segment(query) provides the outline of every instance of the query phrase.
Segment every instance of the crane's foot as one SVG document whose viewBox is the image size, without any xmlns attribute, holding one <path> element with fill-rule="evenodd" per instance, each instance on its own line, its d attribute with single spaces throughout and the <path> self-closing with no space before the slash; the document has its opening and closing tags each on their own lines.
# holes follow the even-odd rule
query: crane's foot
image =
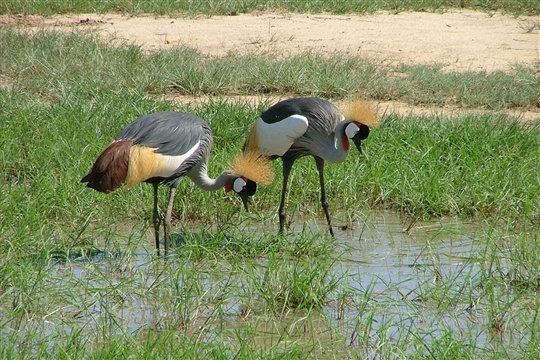
<svg viewBox="0 0 540 360">
<path fill-rule="evenodd" d="M 333 230 L 333 229 L 330 225 L 329 229 L 330 235 L 333 237 L 335 237 Z"/>
</svg>

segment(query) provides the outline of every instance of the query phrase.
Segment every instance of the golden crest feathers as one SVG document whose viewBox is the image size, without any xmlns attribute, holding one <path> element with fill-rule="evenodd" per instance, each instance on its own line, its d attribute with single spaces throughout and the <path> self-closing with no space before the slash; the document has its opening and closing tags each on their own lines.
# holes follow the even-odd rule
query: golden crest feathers
<svg viewBox="0 0 540 360">
<path fill-rule="evenodd" d="M 346 119 L 352 121 L 356 121 L 368 126 L 369 127 L 377 127 L 380 123 L 378 114 L 376 109 L 374 105 L 370 102 L 366 100 L 362 99 L 357 99 L 352 101 L 341 106 L 341 110 Z"/>
<path fill-rule="evenodd" d="M 274 172 L 269 158 L 255 151 L 244 151 L 235 158 L 231 165 L 231 167 L 238 176 L 242 176 L 257 183 L 264 185 L 268 185 L 272 183 L 274 176 Z"/>
</svg>

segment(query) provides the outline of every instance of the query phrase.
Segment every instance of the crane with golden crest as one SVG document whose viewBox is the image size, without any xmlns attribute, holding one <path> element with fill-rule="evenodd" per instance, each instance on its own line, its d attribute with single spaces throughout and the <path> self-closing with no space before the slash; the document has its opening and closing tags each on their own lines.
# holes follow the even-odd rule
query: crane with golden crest
<svg viewBox="0 0 540 360">
<path fill-rule="evenodd" d="M 210 127 L 203 119 L 192 114 L 179 112 L 160 112 L 144 116 L 127 125 L 98 157 L 88 174 L 80 180 L 89 187 L 101 192 L 109 193 L 124 185 L 130 187 L 142 182 L 153 184 L 154 194 L 153 221 L 156 249 L 159 256 L 159 230 L 162 219 L 158 207 L 158 184 L 167 184 L 170 188 L 170 195 L 164 219 L 164 246 L 165 256 L 169 251 L 169 236 L 173 205 L 177 187 L 186 176 L 203 190 L 212 191 L 224 188 L 227 193 L 232 190 L 241 197 L 244 206 L 248 211 L 248 200 L 256 191 L 257 184 L 271 184 L 273 177 L 273 171 L 268 158 L 249 151 L 241 153 L 233 162 L 231 170 L 225 170 L 215 179 L 209 177 L 207 170 L 213 139 Z"/>
<path fill-rule="evenodd" d="M 275 104 L 262 113 L 252 126 L 246 138 L 243 150 L 247 153 L 258 152 L 272 159 L 281 158 L 283 163 L 283 181 L 281 199 L 278 212 L 279 218 L 279 233 L 283 233 L 286 221 L 285 203 L 288 180 L 294 162 L 299 158 L 309 155 L 314 157 L 319 175 L 319 179 L 321 191 L 321 204 L 327 220 L 330 234 L 334 236 L 329 213 L 329 204 L 325 189 L 324 173 L 325 161 L 333 163 L 344 162 L 349 152 L 351 140 L 362 153 L 362 141 L 368 137 L 371 127 L 378 124 L 378 118 L 375 110 L 369 102 L 360 100 L 353 101 L 345 106 L 342 113 L 336 105 L 324 99 L 312 97 L 286 99 Z"/>
</svg>

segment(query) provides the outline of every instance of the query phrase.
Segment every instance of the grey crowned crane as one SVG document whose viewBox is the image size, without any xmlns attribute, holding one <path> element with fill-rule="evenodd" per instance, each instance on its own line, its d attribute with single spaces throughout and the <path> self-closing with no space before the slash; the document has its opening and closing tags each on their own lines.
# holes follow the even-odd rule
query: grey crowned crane
<svg viewBox="0 0 540 360">
<path fill-rule="evenodd" d="M 328 223 L 330 234 L 334 236 L 328 209 L 329 203 L 325 193 L 324 171 L 325 161 L 339 163 L 345 160 L 348 154 L 351 140 L 362 153 L 361 141 L 367 138 L 370 131 L 369 127 L 377 124 L 377 113 L 366 101 L 354 101 L 347 106 L 344 115 L 333 103 L 320 98 L 308 97 L 306 98 L 291 98 L 277 103 L 262 113 L 259 119 L 253 124 L 247 137 L 243 148 L 245 152 L 258 152 L 272 159 L 281 158 L 283 163 L 283 184 L 279 212 L 279 233 L 283 233 L 286 219 L 285 200 L 289 175 L 295 160 L 301 157 L 309 155 L 314 157 L 318 171 L 321 191 L 321 203 Z"/>
<path fill-rule="evenodd" d="M 247 152 L 242 153 L 234 160 L 233 169 L 224 171 L 214 180 L 207 175 L 207 168 L 213 139 L 210 127 L 203 119 L 189 113 L 173 112 L 160 112 L 141 117 L 125 127 L 116 138 L 99 156 L 88 174 L 80 180 L 89 187 L 101 192 L 109 193 L 124 185 L 130 187 L 142 182 L 153 184 L 154 194 L 153 221 L 156 249 L 159 256 L 159 228 L 162 220 L 158 210 L 158 185 L 162 183 L 170 186 L 170 196 L 164 220 L 164 251 L 167 256 L 169 249 L 169 232 L 175 193 L 180 182 L 187 176 L 202 190 L 214 191 L 224 187 L 228 193 L 231 189 L 240 196 L 247 211 L 248 199 L 256 192 L 256 183 L 270 184 L 273 177 L 272 167 L 267 158 Z"/>
</svg>

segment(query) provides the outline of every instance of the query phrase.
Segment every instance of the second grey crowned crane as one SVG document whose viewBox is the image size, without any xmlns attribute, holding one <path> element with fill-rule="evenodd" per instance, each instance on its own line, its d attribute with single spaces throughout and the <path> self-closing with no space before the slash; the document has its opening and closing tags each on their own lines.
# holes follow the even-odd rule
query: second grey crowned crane
<svg viewBox="0 0 540 360">
<path fill-rule="evenodd" d="M 153 218 L 156 250 L 159 256 L 159 230 L 161 219 L 158 209 L 158 185 L 162 183 L 170 186 L 170 196 L 164 220 L 164 249 L 167 256 L 169 248 L 169 232 L 174 198 L 177 187 L 186 175 L 199 187 L 210 192 L 225 187 L 226 191 L 234 190 L 241 198 L 247 211 L 248 199 L 256 192 L 256 183 L 267 184 L 271 183 L 273 176 L 272 168 L 267 158 L 245 152 L 235 159 L 232 170 L 225 170 L 214 180 L 207 175 L 207 168 L 213 139 L 210 127 L 203 119 L 192 114 L 179 112 L 160 112 L 141 117 L 125 127 L 116 138 L 99 156 L 88 174 L 80 180 L 89 187 L 101 192 L 109 193 L 124 185 L 130 187 L 142 182 L 152 183 L 154 192 Z"/>
<path fill-rule="evenodd" d="M 324 169 L 325 161 L 339 163 L 345 160 L 348 154 L 350 145 L 349 140 L 354 143 L 360 152 L 362 152 L 361 141 L 367 138 L 370 131 L 369 126 L 377 125 L 377 115 L 374 109 L 365 101 L 357 101 L 350 103 L 344 116 L 335 105 L 325 99 L 310 97 L 306 98 L 292 98 L 279 102 L 263 112 L 258 120 L 253 124 L 244 144 L 244 151 L 248 152 L 257 151 L 271 159 L 281 157 L 283 164 L 283 184 L 279 212 L 279 233 L 283 233 L 286 219 L 285 200 L 289 175 L 294 162 L 301 157 L 309 155 L 314 157 L 319 174 L 321 193 L 321 203 L 328 223 L 330 234 L 334 236 L 328 209 L 329 203 L 326 196 L 324 177 Z"/>
</svg>

